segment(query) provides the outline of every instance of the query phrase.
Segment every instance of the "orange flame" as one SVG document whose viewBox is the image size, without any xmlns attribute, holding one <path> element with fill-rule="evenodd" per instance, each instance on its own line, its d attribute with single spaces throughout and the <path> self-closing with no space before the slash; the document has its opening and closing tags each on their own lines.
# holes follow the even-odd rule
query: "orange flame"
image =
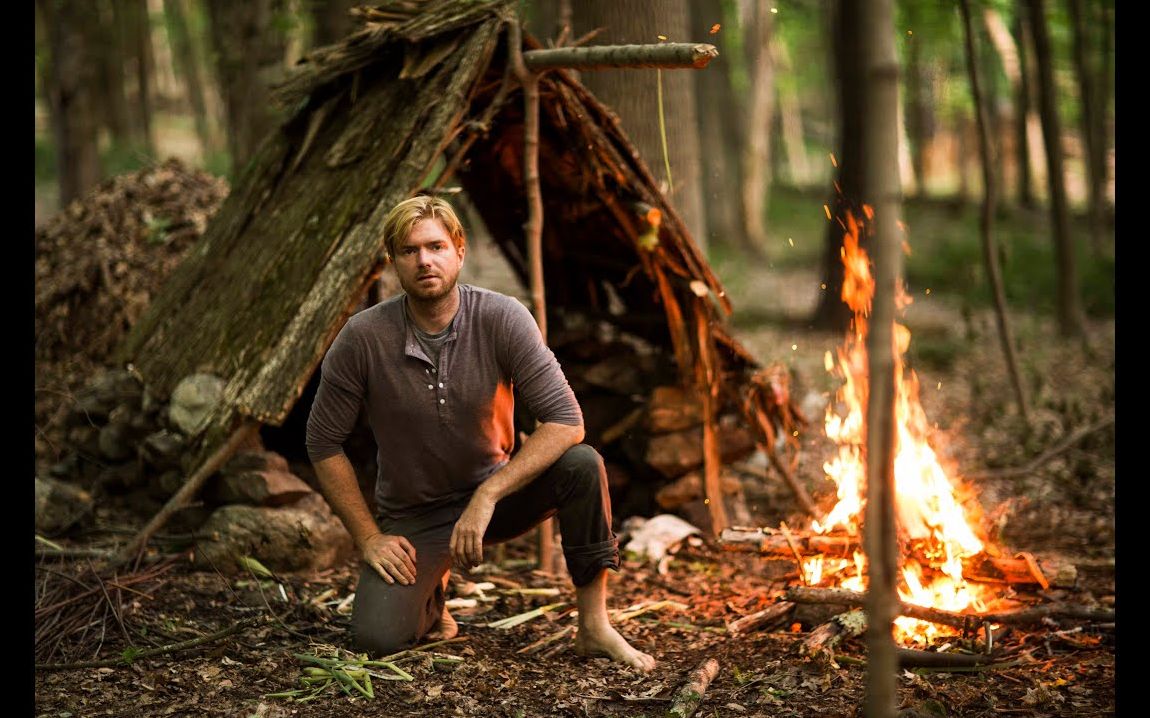
<svg viewBox="0 0 1150 718">
<path fill-rule="evenodd" d="M 913 544 L 919 554 L 929 561 L 931 570 L 926 573 L 915 559 L 904 559 L 899 594 L 904 602 L 956 611 L 983 607 L 962 576 L 962 559 L 979 553 L 983 546 L 970 526 L 948 478 L 927 440 L 929 425 L 919 400 L 918 376 L 904 368 L 902 357 L 909 347 L 911 333 L 905 326 L 895 323 L 897 442 L 895 464 L 896 511 L 900 538 Z M 812 521 L 812 530 L 824 534 L 837 526 L 858 534 L 865 504 L 865 411 L 868 389 L 868 362 L 865 343 L 875 284 L 867 254 L 859 245 L 861 222 L 848 212 L 841 256 L 845 269 L 842 298 L 855 315 L 845 344 L 837 350 L 837 364 L 828 351 L 824 360 L 827 370 L 840 376 L 844 381 L 825 417 L 825 434 L 837 444 L 837 454 L 823 466 L 827 476 L 836 483 L 838 502 L 822 521 Z M 896 619 L 896 638 L 925 641 L 948 629 L 913 619 Z M 838 582 L 840 586 L 862 590 L 865 586 L 863 553 L 855 552 L 855 574 Z M 808 580 L 828 573 L 821 563 L 804 567 Z M 900 288 L 896 303 L 901 310 L 912 301 Z M 863 207 L 868 219 L 873 218 L 872 208 Z"/>
</svg>

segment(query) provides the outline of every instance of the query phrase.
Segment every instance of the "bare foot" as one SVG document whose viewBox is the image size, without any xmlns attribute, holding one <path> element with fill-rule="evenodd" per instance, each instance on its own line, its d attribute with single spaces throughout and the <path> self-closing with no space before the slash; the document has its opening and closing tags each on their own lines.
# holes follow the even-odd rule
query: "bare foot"
<svg viewBox="0 0 1150 718">
<path fill-rule="evenodd" d="M 612 626 L 607 625 L 603 628 L 581 627 L 576 636 L 574 649 L 577 654 L 584 656 L 603 656 L 622 663 L 646 673 L 653 669 L 656 662 L 653 657 L 632 647 Z"/>
<path fill-rule="evenodd" d="M 445 640 L 453 638 L 458 634 L 459 630 L 457 622 L 451 615 L 445 606 L 440 619 L 426 636 L 428 640 L 432 641 Z"/>
</svg>

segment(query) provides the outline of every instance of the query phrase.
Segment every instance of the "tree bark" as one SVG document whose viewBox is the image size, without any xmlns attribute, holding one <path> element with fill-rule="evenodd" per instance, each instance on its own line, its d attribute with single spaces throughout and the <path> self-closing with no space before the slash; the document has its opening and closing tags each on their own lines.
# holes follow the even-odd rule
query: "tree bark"
<svg viewBox="0 0 1150 718">
<path fill-rule="evenodd" d="M 747 117 L 746 141 L 742 155 L 744 224 L 747 242 L 758 249 L 760 254 L 767 254 L 768 238 L 765 224 L 771 178 L 771 121 L 773 116 L 774 82 L 774 65 L 770 48 L 772 36 L 772 15 L 768 2 L 751 3 L 744 23 L 748 73 L 750 77 L 750 98 Z"/>
<path fill-rule="evenodd" d="M 1043 0 L 1026 0 L 1028 20 L 1034 39 L 1039 78 L 1039 98 L 1047 165 L 1047 178 L 1050 191 L 1051 224 L 1053 229 L 1057 267 L 1057 299 L 1059 328 L 1063 336 L 1085 337 L 1085 317 L 1080 303 L 1075 246 L 1070 231 L 1069 215 L 1064 182 L 1062 150 L 1060 146 L 1061 128 L 1057 110 L 1052 57 Z"/>
<path fill-rule="evenodd" d="M 100 180 L 101 171 L 97 142 L 97 127 L 93 91 L 97 78 L 92 33 L 98 22 L 93 6 L 87 3 L 55 2 L 51 0 L 37 0 L 38 17 L 47 35 L 49 50 L 45 87 L 51 119 L 57 159 L 57 175 L 61 207 L 80 197 Z"/>
<path fill-rule="evenodd" d="M 1104 229 L 1103 188 L 1105 169 L 1100 162 L 1101 158 L 1097 150 L 1104 140 L 1096 133 L 1100 125 L 1095 116 L 1103 110 L 1097 102 L 1094 73 L 1088 58 L 1090 50 L 1088 46 L 1089 33 L 1087 28 L 1083 0 L 1066 0 L 1072 27 L 1074 64 L 1079 90 L 1080 118 L 1080 130 L 1085 149 L 1085 163 L 1088 181 L 1088 200 L 1090 223 L 1090 235 L 1093 249 L 1096 255 L 1102 253 Z"/>
<path fill-rule="evenodd" d="M 658 117 L 657 80 L 653 73 L 637 71 L 581 73 L 583 84 L 617 113 L 628 136 L 652 173 L 666 188 L 665 193 L 686 225 L 697 245 L 704 249 L 707 235 L 703 217 L 699 143 L 695 113 L 694 80 L 689 73 L 669 72 L 662 74 L 664 115 L 666 119 L 667 147 L 673 178 L 666 177 Z M 693 39 L 685 0 L 586 0 L 572 4 L 575 36 L 600 27 L 606 28 L 597 38 L 597 44 L 641 44 L 657 42 L 660 34 L 672 42 L 688 42 Z"/>
<path fill-rule="evenodd" d="M 231 177 L 239 178 L 266 135 L 276 126 L 278 117 L 271 109 L 269 86 L 282 74 L 285 40 L 283 33 L 272 27 L 273 16 L 283 12 L 283 0 L 254 0 L 237 4 L 227 0 L 208 0 L 212 38 L 217 61 L 217 74 L 222 90 L 227 120 L 228 147 L 231 160 Z"/>
<path fill-rule="evenodd" d="M 197 52 L 189 30 L 187 0 L 164 0 L 164 7 L 171 43 L 181 78 L 183 79 L 194 122 L 205 156 L 215 153 L 220 149 L 219 140 L 208 111 L 202 68 L 202 60 Z"/>
<path fill-rule="evenodd" d="M 984 186 L 984 196 L 980 218 L 980 232 L 982 240 L 983 256 L 995 303 L 996 317 L 1001 346 L 1022 417 L 1028 426 L 1030 421 L 1028 400 L 1018 367 L 1013 338 L 1006 309 L 1006 300 L 998 260 L 997 247 L 993 238 L 993 226 L 996 203 L 997 182 L 994 173 L 993 146 L 979 79 L 979 62 L 974 43 L 974 33 L 970 15 L 969 0 L 960 0 L 960 11 L 962 18 L 969 79 L 979 134 L 979 146 Z"/>
<path fill-rule="evenodd" d="M 863 119 L 868 115 L 870 98 L 865 95 L 862 51 L 858 30 L 867 11 L 857 2 L 836 2 L 832 6 L 831 30 L 838 104 L 837 140 L 835 193 L 827 205 L 832 217 L 827 226 L 822 259 L 822 273 L 825 286 L 811 321 L 817 328 L 842 332 L 848 330 L 853 314 L 841 298 L 844 270 L 840 253 L 847 211 L 858 217 L 862 216 L 861 203 L 868 194 L 863 173 L 864 142 L 863 137 Z M 865 248 L 870 242 L 860 235 L 860 246 Z"/>
<path fill-rule="evenodd" d="M 877 0 L 869 5 L 861 23 L 865 77 L 863 89 L 870 103 L 864 124 L 866 186 L 873 205 L 875 290 L 867 339 L 868 381 L 866 424 L 866 485 L 867 499 L 864 542 L 867 558 L 867 693 L 865 711 L 868 718 L 894 717 L 897 707 L 897 659 L 892 633 L 898 605 L 894 467 L 897 444 L 895 416 L 895 386 L 902 379 L 896 365 L 894 326 L 896 309 L 895 298 L 902 281 L 901 222 L 901 190 L 897 161 L 898 152 L 897 113 L 899 68 L 895 52 L 893 22 L 893 0 Z"/>
</svg>

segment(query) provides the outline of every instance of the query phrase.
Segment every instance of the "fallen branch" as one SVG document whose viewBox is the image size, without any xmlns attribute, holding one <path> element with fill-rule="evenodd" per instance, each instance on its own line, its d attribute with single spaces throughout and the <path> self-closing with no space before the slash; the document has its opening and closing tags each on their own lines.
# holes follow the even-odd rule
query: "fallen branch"
<svg viewBox="0 0 1150 718">
<path fill-rule="evenodd" d="M 1021 467 L 1017 467 L 964 474 L 963 478 L 974 481 L 1014 478 L 1030 474 L 1052 459 L 1064 452 L 1088 436 L 1104 429 L 1113 424 L 1116 417 L 1112 414 L 1093 425 L 1079 429 L 1054 447 Z"/>
<path fill-rule="evenodd" d="M 855 609 L 838 615 L 812 630 L 800 645 L 799 652 L 803 656 L 833 660 L 833 649 L 844 639 L 858 636 L 865 632 L 867 623 L 865 612 L 861 609 Z"/>
<path fill-rule="evenodd" d="M 245 619 L 212 634 L 155 648 L 138 651 L 126 651 L 124 655 L 110 659 L 69 663 L 35 664 L 35 670 L 50 671 L 125 666 L 136 660 L 190 649 L 216 641 L 245 629 L 269 621 L 270 617 L 265 614 Z"/>
<path fill-rule="evenodd" d="M 528 70 L 536 72 L 552 68 L 572 68 L 580 70 L 590 70 L 612 68 L 633 68 L 656 67 L 666 69 L 684 68 L 689 69 L 702 69 L 720 53 L 714 45 L 699 43 L 660 43 L 660 44 L 578 47 L 532 50 L 523 52 L 523 60 Z"/>
<path fill-rule="evenodd" d="M 796 607 L 793 602 L 781 601 L 764 609 L 731 622 L 727 626 L 728 632 L 733 635 L 750 632 L 770 624 L 790 613 Z"/>
<path fill-rule="evenodd" d="M 718 672 L 720 666 L 715 658 L 708 658 L 692 671 L 687 681 L 676 694 L 668 715 L 674 718 L 690 718 L 702 703 L 703 695 Z"/>
</svg>

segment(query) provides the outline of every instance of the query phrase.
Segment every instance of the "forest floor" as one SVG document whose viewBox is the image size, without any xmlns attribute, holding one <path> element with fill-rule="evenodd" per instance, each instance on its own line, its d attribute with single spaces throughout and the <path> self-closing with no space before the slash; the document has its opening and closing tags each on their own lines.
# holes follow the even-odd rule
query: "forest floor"
<svg viewBox="0 0 1150 718">
<path fill-rule="evenodd" d="M 118 592 L 129 597 L 118 619 L 105 613 L 102 636 L 87 636 L 88 653 L 67 659 L 111 658 L 212 634 L 240 622 L 241 630 L 192 648 L 109 667 L 36 670 L 34 714 L 48 718 L 106 715 L 241 716 L 663 716 L 690 672 L 708 657 L 718 660 L 719 672 L 704 695 L 698 716 L 861 716 L 865 686 L 865 643 L 857 637 L 837 647 L 835 664 L 800 657 L 797 647 L 814 626 L 797 621 L 734 636 L 727 624 L 767 606 L 800 581 L 795 565 L 726 550 L 709 537 L 684 543 L 662 567 L 625 554 L 621 572 L 610 575 L 611 610 L 646 605 L 649 611 L 617 622 L 621 633 L 659 662 L 650 675 L 573 654 L 569 632 L 536 652 L 522 650 L 573 625 L 574 588 L 565 575 L 542 574 L 527 567 L 532 545 L 525 537 L 507 544 L 502 561 L 454 581 L 448 597 L 462 596 L 469 583 L 496 582 L 476 608 L 458 609 L 459 639 L 401 657 L 396 663 L 412 680 L 374 680 L 374 698 L 343 694 L 334 684 L 307 702 L 272 695 L 300 689 L 305 665 L 297 654 L 333 655 L 346 641 L 357 570 L 352 562 L 324 572 L 259 579 L 192 570 L 186 555 L 171 555 L 162 574 Z M 993 597 L 1014 605 L 1064 604 L 1112 609 L 1115 601 L 1115 475 L 1113 414 L 1115 398 L 1114 320 L 1092 320 L 1088 347 L 1059 338 L 1051 319 L 1018 311 L 1014 325 L 1033 412 L 1027 429 L 1015 408 L 989 311 L 967 311 L 939 292 L 916 296 L 904 319 L 913 333 L 908 360 L 919 376 L 924 411 L 935 428 L 930 441 L 953 480 L 972 524 L 1006 556 L 1024 551 L 1077 564 L 1079 577 L 1073 589 L 988 586 Z M 995 642 L 996 668 L 969 672 L 899 670 L 898 705 L 906 716 L 1088 716 L 1116 714 L 1115 627 L 1053 618 L 1043 624 L 1014 628 Z M 727 283 L 736 304 L 735 335 L 765 363 L 780 361 L 791 369 L 796 397 L 832 395 L 840 383 L 823 369 L 824 355 L 842 343 L 842 337 L 810 330 L 800 321 L 820 292 L 815 272 L 791 268 L 784 271 L 744 271 Z M 772 474 L 760 481 L 744 483 L 746 499 L 757 526 L 809 526 L 784 483 Z M 834 448 L 816 423 L 803 433 L 799 477 L 824 511 L 834 503 L 834 488 L 821 469 Z M 65 574 L 90 582 L 85 561 L 42 558 L 37 564 L 37 582 Z M 114 505 L 97 508 L 96 527 L 142 523 Z M 507 630 L 489 626 L 490 622 L 554 603 L 564 604 Z M 1027 465 L 1037 457 L 1045 461 L 1018 476 L 966 480 L 965 475 Z M 978 648 L 971 639 L 954 635 L 917 648 Z M 464 281 L 499 287 L 474 260 Z M 769 307 L 772 318 L 739 319 L 738 307 Z M 549 596 L 515 593 L 512 585 L 553 590 Z M 1066 439 L 1089 427 L 1099 427 L 1066 446 Z"/>
</svg>

